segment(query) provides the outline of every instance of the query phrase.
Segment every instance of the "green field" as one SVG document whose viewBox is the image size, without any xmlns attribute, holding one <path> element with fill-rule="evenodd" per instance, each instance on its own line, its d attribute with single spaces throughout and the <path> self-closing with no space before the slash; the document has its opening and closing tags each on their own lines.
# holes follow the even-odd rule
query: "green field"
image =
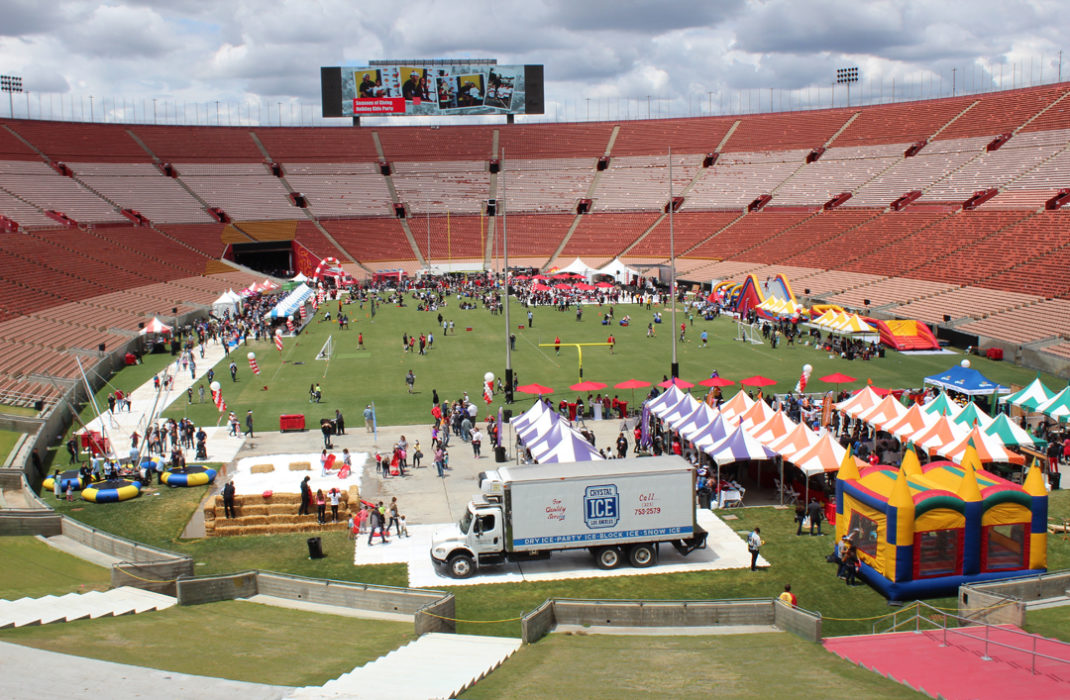
<svg viewBox="0 0 1070 700">
<path fill-rule="evenodd" d="M 817 696 L 844 698 L 915 698 L 923 696 L 886 678 L 862 669 L 788 633 L 764 633 L 741 636 L 657 637 L 650 636 L 552 635 L 522 649 L 461 697 L 477 700 L 481 698 L 516 699 L 538 697 L 561 698 L 690 698 L 708 696 L 743 698 L 811 698 Z"/>
<path fill-rule="evenodd" d="M 240 380 L 232 384 L 224 362 L 216 371 L 228 407 L 241 413 L 250 408 L 270 426 L 280 413 L 305 413 L 309 418 L 332 417 L 336 407 L 342 410 L 350 426 L 359 425 L 364 406 L 374 400 L 380 425 L 416 424 L 427 421 L 433 388 L 443 400 L 461 397 L 463 391 L 478 402 L 484 373 L 505 374 L 505 317 L 482 310 L 459 310 L 453 298 L 442 316 L 455 322 L 456 334 L 442 337 L 436 313 L 420 312 L 411 300 L 404 308 L 381 306 L 374 320 L 354 304 L 345 308 L 351 317 L 350 330 L 339 331 L 337 324 L 314 320 L 297 338 L 287 338 L 282 356 L 268 341 L 253 342 L 234 353 Z M 560 337 L 563 343 L 604 342 L 611 331 L 617 340 L 614 355 L 605 347 L 587 347 L 583 353 L 584 378 L 609 384 L 607 391 L 629 401 L 643 399 L 645 391 L 613 390 L 612 385 L 633 377 L 656 383 L 669 373 L 672 354 L 668 312 L 656 338 L 646 338 L 646 326 L 652 314 L 636 305 L 616 305 L 613 312 L 618 320 L 628 313 L 634 318 L 630 327 L 600 325 L 597 305 L 588 306 L 580 323 L 574 314 L 540 306 L 534 313 L 534 328 L 518 329 L 526 323 L 526 310 L 514 302 L 510 321 L 517 338 L 512 363 L 520 384 L 537 383 L 554 388 L 557 396 L 576 397 L 567 387 L 579 381 L 577 349 L 564 347 L 558 356 L 552 347 L 538 347 Z M 697 318 L 678 348 L 681 378 L 696 382 L 714 372 L 735 381 L 758 373 L 778 381 L 775 391 L 790 392 L 807 362 L 815 367 L 809 390 L 820 391 L 832 388 L 816 379 L 839 370 L 860 380 L 847 388 L 860 388 L 868 378 L 878 386 L 920 387 L 924 377 L 946 369 L 962 360 L 956 355 L 907 356 L 894 352 L 868 362 L 841 360 L 808 346 L 756 346 L 735 341 L 736 325 L 725 317 L 709 322 Z M 1037 373 L 1011 364 L 973 357 L 973 366 L 998 382 L 1022 385 L 1031 381 Z M 189 415 L 199 423 L 214 424 L 220 416 L 210 403 L 189 405 L 180 397 L 166 414 L 174 417 Z M 425 356 L 402 351 L 402 335 L 434 332 L 434 346 Z M 314 359 L 329 335 L 333 337 L 336 356 L 329 362 Z M 313 407 L 308 400 L 309 385 L 318 382 L 322 385 L 324 403 Z M 123 370 L 118 386 L 126 382 L 126 371 L 148 380 L 153 373 L 142 367 Z M 252 375 L 245 355 L 255 350 L 262 374 Z M 407 394 L 404 376 L 410 368 L 416 373 L 415 394 Z M 700 347 L 698 337 L 703 328 L 710 333 L 709 347 Z M 1044 381 L 1054 388 L 1065 382 L 1043 374 Z M 532 399 L 519 394 L 517 409 L 529 406 Z M 357 351 L 357 333 L 363 333 L 365 350 Z"/>
<path fill-rule="evenodd" d="M 27 536 L 0 537 L 0 559 L 4 564 L 0 568 L 0 599 L 13 600 L 23 597 L 37 597 L 50 594 L 58 596 L 69 593 L 108 589 L 110 581 L 110 573 L 108 569 L 90 563 L 55 549 L 33 537 Z"/>
<path fill-rule="evenodd" d="M 5 463 L 7 458 L 23 433 L 5 430 L 0 430 L 0 464 Z"/>
<path fill-rule="evenodd" d="M 1028 611 L 1026 615 L 1025 629 L 1029 632 L 1061 640 L 1065 642 L 1070 642 L 1070 606 L 1062 606 Z"/>
<path fill-rule="evenodd" d="M 121 663 L 147 664 L 163 670 L 253 682 L 294 686 L 320 685 L 413 640 L 412 623 L 376 621 L 318 614 L 240 601 L 227 601 L 195 606 L 177 606 L 157 612 L 16 629 L 0 630 L 0 640 L 54 651 Z"/>
</svg>

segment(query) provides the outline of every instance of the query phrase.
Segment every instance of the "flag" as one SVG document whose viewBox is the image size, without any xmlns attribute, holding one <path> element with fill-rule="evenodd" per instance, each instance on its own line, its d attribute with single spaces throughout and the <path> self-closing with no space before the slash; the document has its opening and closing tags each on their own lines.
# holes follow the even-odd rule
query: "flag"
<svg viewBox="0 0 1070 700">
<path fill-rule="evenodd" d="M 502 444 L 502 435 L 504 427 L 503 422 L 503 411 L 502 407 L 499 407 L 496 426 L 496 446 L 501 448 Z"/>
<path fill-rule="evenodd" d="M 651 412 L 647 402 L 644 401 L 641 416 L 640 446 L 643 448 L 649 448 L 652 444 L 652 437 L 650 433 L 650 418 Z"/>
</svg>

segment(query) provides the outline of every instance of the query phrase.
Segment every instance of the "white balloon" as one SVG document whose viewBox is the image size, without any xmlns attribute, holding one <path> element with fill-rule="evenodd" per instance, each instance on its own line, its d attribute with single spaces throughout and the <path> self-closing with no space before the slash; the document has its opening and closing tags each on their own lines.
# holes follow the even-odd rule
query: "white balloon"
<svg viewBox="0 0 1070 700">
<path fill-rule="evenodd" d="M 486 382 L 490 382 L 494 380 L 494 376 L 493 372 L 486 372 L 484 376 L 484 381 Z"/>
<path fill-rule="evenodd" d="M 247 358 L 250 360 L 256 359 L 255 358 L 255 354 L 254 352 L 250 352 L 247 354 Z"/>
<path fill-rule="evenodd" d="M 804 373 L 808 375 L 812 372 L 813 368 L 811 364 L 805 364 L 802 369 Z"/>
<path fill-rule="evenodd" d="M 219 382 L 217 381 L 213 381 L 210 385 L 210 389 L 213 391 L 219 391 L 221 386 Z"/>
<path fill-rule="evenodd" d="M 283 329 L 279 328 L 275 330 L 275 335 L 279 336 L 282 335 L 282 330 Z"/>
<path fill-rule="evenodd" d="M 968 368 L 972 365 L 969 359 L 965 359 L 961 361 L 960 365 L 964 368 Z"/>
</svg>

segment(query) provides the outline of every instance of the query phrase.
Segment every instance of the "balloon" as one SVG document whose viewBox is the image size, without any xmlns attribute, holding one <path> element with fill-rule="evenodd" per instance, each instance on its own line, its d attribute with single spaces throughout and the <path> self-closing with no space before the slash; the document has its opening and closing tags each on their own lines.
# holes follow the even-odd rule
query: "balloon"
<svg viewBox="0 0 1070 700">
<path fill-rule="evenodd" d="M 965 359 L 961 361 L 960 365 L 964 368 L 968 368 L 972 365 L 969 359 Z"/>
<path fill-rule="evenodd" d="M 486 372 L 484 376 L 484 381 L 487 382 L 491 382 L 494 380 L 494 376 L 493 372 Z"/>
<path fill-rule="evenodd" d="M 277 328 L 275 332 L 275 335 L 282 335 L 282 331 L 281 328 Z"/>
<path fill-rule="evenodd" d="M 250 360 L 256 359 L 255 358 L 255 354 L 254 352 L 250 352 L 247 354 L 247 358 Z"/>
<path fill-rule="evenodd" d="M 813 367 L 809 364 L 805 364 L 802 369 L 804 373 L 808 375 L 812 373 Z"/>
<path fill-rule="evenodd" d="M 213 381 L 210 385 L 210 389 L 215 392 L 219 391 L 221 387 L 220 383 L 217 381 Z"/>
</svg>

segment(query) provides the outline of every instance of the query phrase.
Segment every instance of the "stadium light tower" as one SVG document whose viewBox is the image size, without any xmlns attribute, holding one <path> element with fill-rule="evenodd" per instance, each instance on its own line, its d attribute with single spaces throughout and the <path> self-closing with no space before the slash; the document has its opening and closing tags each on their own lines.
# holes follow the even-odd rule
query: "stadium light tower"
<svg viewBox="0 0 1070 700">
<path fill-rule="evenodd" d="M 836 74 L 836 83 L 846 85 L 847 89 L 847 106 L 850 107 L 850 84 L 859 82 L 859 71 L 858 67 L 848 67 L 846 68 L 837 69 Z"/>
<path fill-rule="evenodd" d="M 22 79 L 20 76 L 6 75 L 0 75 L 0 92 L 6 92 L 9 96 L 9 117 L 13 119 L 13 93 L 20 93 L 24 92 Z"/>
<path fill-rule="evenodd" d="M 676 295 L 676 272 L 673 219 L 674 199 L 672 172 L 672 162 L 671 147 L 668 147 L 668 156 L 669 204 L 668 202 L 669 218 L 670 275 L 671 315 L 672 330 L 671 334 L 672 344 L 672 355 L 670 371 L 670 376 L 674 379 L 679 377 L 679 367 L 677 351 L 677 333 L 676 326 L 677 318 Z"/>
</svg>

